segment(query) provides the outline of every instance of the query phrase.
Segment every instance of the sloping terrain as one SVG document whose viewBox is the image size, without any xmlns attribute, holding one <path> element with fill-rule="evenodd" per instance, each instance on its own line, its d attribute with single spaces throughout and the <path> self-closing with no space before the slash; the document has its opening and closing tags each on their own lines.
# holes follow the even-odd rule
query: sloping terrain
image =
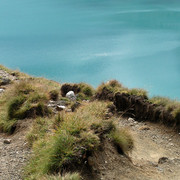
<svg viewBox="0 0 180 180">
<path fill-rule="evenodd" d="M 69 138 L 76 142 L 71 144 L 73 148 L 76 143 L 80 143 L 81 148 L 91 148 L 91 152 L 87 157 L 87 154 L 75 154 L 80 157 L 86 159 L 74 169 L 79 172 L 84 180 L 136 180 L 180 180 L 180 140 L 179 142 L 180 135 L 173 129 L 158 123 L 142 122 L 136 121 L 132 118 L 123 118 L 115 113 L 109 116 L 104 110 L 110 102 L 98 101 L 92 102 L 88 101 L 82 102 L 79 110 L 74 112 L 64 111 L 63 112 L 64 119 L 54 119 L 54 117 L 42 117 L 38 120 L 33 117 L 20 120 L 16 119 L 16 127 L 11 136 L 0 131 L 0 180 L 19 180 L 23 179 L 24 168 L 34 152 L 33 151 L 33 146 L 29 146 L 27 139 L 27 136 L 30 131 L 30 139 L 32 144 L 39 139 L 44 143 L 48 138 L 56 133 Z M 107 121 L 116 124 L 117 128 L 123 128 L 128 130 L 133 138 L 134 143 L 134 147 L 131 152 L 124 153 L 113 143 L 112 138 L 106 131 L 107 131 L 103 124 Z M 11 84 L 7 81 L 8 77 L 12 82 L 19 82 L 15 75 L 10 74 L 1 68 L 0 75 L 4 76 L 1 82 L 8 83 L 1 86 L 3 90 L 0 95 L 0 96 L 6 91 L 11 88 Z M 52 179 L 50 180 L 61 179 L 61 175 L 52 177 L 48 176 L 47 177 L 42 174 L 42 180 Z M 63 158 L 69 158 L 64 162 L 71 162 L 69 157 L 72 157 L 72 153 L 67 142 L 66 147 L 71 155 Z M 42 146 L 42 149 L 36 149 L 40 152 L 47 146 Z M 86 94 L 89 94 L 89 90 L 84 87 Z M 45 94 L 53 89 L 51 86 L 49 89 Z M 81 97 L 85 98 L 85 94 L 81 94 Z M 34 179 L 29 176 L 25 179 Z M 38 175 L 33 177 L 37 180 Z M 44 83 L 44 80 L 39 82 L 37 83 Z M 37 142 L 36 147 L 40 148 Z M 39 89 L 40 84 L 36 84 Z M 29 101 L 27 93 L 27 101 Z M 64 148 L 66 144 L 62 144 Z M 66 134 L 61 133 L 66 131 Z M 53 88 L 57 86 L 54 84 Z M 30 81 L 36 82 L 31 79 Z M 75 148 L 79 148 L 77 145 Z"/>
</svg>

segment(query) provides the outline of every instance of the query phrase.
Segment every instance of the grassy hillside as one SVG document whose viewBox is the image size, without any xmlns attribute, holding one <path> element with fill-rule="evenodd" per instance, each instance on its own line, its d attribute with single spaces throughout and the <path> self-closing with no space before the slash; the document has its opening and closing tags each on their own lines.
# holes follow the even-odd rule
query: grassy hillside
<svg viewBox="0 0 180 180">
<path fill-rule="evenodd" d="M 29 120 L 28 131 L 26 137 L 29 145 L 34 152 L 25 169 L 24 179 L 40 179 L 44 180 L 49 179 L 70 179 L 77 180 L 82 178 L 83 176 L 77 167 L 91 167 L 91 163 L 89 157 L 103 146 L 103 141 L 106 139 L 116 147 L 118 152 L 128 155 L 134 146 L 134 141 L 128 129 L 123 129 L 118 125 L 119 117 L 118 111 L 116 114 L 116 108 L 113 104 L 114 96 L 117 92 L 124 93 L 134 97 L 140 96 L 146 101 L 156 104 L 156 106 L 162 107 L 170 113 L 176 121 L 178 127 L 180 122 L 180 103 L 166 98 L 156 97 L 149 99 L 146 91 L 141 89 L 129 89 L 122 86 L 118 81 L 114 80 L 101 84 L 96 90 L 86 83 L 72 84 L 60 84 L 56 82 L 42 78 L 35 78 L 19 72 L 10 70 L 0 65 L 0 70 L 9 74 L 16 78 L 7 85 L 0 85 L 5 91 L 0 96 L 0 131 L 12 134 L 17 131 L 23 120 Z M 65 97 L 66 93 L 71 90 L 75 92 L 77 99 L 73 101 Z M 65 104 L 65 110 L 60 109 L 59 103 Z"/>
</svg>

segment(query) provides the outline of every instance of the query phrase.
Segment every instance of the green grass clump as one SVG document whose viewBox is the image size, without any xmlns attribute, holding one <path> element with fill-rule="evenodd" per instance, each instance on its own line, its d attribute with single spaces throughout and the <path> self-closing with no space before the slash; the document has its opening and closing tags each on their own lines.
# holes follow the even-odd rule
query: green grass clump
<svg viewBox="0 0 180 180">
<path fill-rule="evenodd" d="M 30 146 L 32 146 L 34 142 L 40 139 L 44 138 L 45 134 L 47 133 L 49 128 L 52 124 L 53 122 L 51 118 L 45 118 L 39 117 L 37 118 L 33 121 L 32 126 L 27 135 L 26 134 L 26 138 Z"/>
<path fill-rule="evenodd" d="M 134 147 L 134 143 L 133 139 L 131 135 L 127 129 L 116 129 L 116 130 L 111 132 L 110 135 L 110 136 L 117 147 L 120 148 L 121 151 L 126 154 L 127 153 L 131 151 L 132 151 L 133 147 Z"/>
<path fill-rule="evenodd" d="M 59 91 L 57 90 L 53 90 L 49 92 L 49 96 L 51 100 L 57 101 L 59 97 Z"/>
<path fill-rule="evenodd" d="M 131 95 L 141 96 L 145 98 L 146 99 L 148 99 L 148 94 L 146 90 L 142 89 L 135 88 L 131 89 L 129 89 L 125 87 L 120 83 L 116 80 L 112 80 L 105 83 L 102 83 L 97 89 L 96 93 L 96 97 L 100 97 L 98 96 L 100 95 L 104 93 L 106 93 L 102 96 L 108 96 L 108 94 L 113 94 L 113 95 L 118 92 L 123 93 L 125 93 Z M 103 98 L 101 99 L 103 99 L 107 98 L 105 97 Z"/>
<path fill-rule="evenodd" d="M 32 78 L 33 79 L 29 79 L 21 80 L 20 82 L 12 84 L 9 88 L 10 89 L 6 90 L 0 98 L 0 103 L 1 101 L 0 108 L 0 118 L 1 116 L 0 123 L 0 129 L 5 132 L 12 132 L 15 126 L 17 121 L 22 119 L 29 118 L 35 118 L 39 116 L 46 116 L 50 114 L 51 114 L 51 112 L 46 105 L 48 100 L 48 97 L 46 92 L 42 90 L 39 86 L 39 83 L 33 83 L 34 79 Z"/>
<path fill-rule="evenodd" d="M 89 85 L 85 83 L 79 83 L 78 85 L 80 88 L 80 92 L 84 94 L 87 98 L 93 96 L 95 92 L 95 91 L 92 86 Z"/>
<path fill-rule="evenodd" d="M 138 96 L 142 96 L 143 98 L 148 99 L 148 92 L 145 90 L 144 89 L 132 88 L 133 89 L 129 89 L 129 94 Z"/>
<path fill-rule="evenodd" d="M 28 137 L 31 144 L 33 148 L 34 156 L 26 168 L 25 175 L 25 179 L 40 179 L 43 177 L 50 177 L 46 174 L 51 174 L 61 172 L 66 168 L 76 166 L 77 164 L 81 165 L 86 158 L 89 153 L 99 149 L 101 144 L 102 136 L 106 137 L 109 133 L 114 142 L 125 152 L 130 151 L 133 145 L 133 141 L 128 133 L 122 130 L 117 130 L 114 123 L 110 120 L 104 121 L 104 114 L 106 111 L 107 103 L 95 101 L 84 105 L 80 107 L 75 113 L 61 114 L 54 118 L 43 120 L 43 118 L 37 119 L 33 124 L 32 130 Z M 50 131 L 47 134 L 47 128 Z"/>
<path fill-rule="evenodd" d="M 53 172 L 57 172 L 62 168 L 64 164 L 68 163 L 72 163 L 70 162 L 74 160 L 73 159 L 75 153 L 75 149 L 74 142 L 76 142 L 76 137 L 72 135 L 67 131 L 59 130 L 59 132 L 53 138 L 53 139 L 48 146 L 52 146 L 51 147 L 48 152 L 48 161 L 45 165 L 44 168 L 44 172 L 53 173 Z"/>
<path fill-rule="evenodd" d="M 150 102 L 151 102 L 158 105 L 163 107 L 166 111 L 170 113 L 174 119 L 171 121 L 174 121 L 174 123 L 173 123 L 175 128 L 179 131 L 180 131 L 180 102 L 176 100 L 172 100 L 166 97 L 161 97 L 157 96 L 152 98 L 151 97 Z"/>
<path fill-rule="evenodd" d="M 160 105 L 164 107 L 166 107 L 169 103 L 170 105 L 171 100 L 169 98 L 165 97 L 156 96 L 152 98 L 151 97 L 150 102 L 151 102 L 155 104 Z"/>
<path fill-rule="evenodd" d="M 69 113 L 63 116 L 58 116 L 54 119 L 44 120 L 41 119 L 33 123 L 32 131 L 28 136 L 29 141 L 33 147 L 34 155 L 26 169 L 26 179 L 32 179 L 29 177 L 37 177 L 33 179 L 39 179 L 45 175 L 45 174 L 58 172 L 63 170 L 66 167 L 73 166 L 74 163 L 81 163 L 82 159 L 86 154 L 87 151 L 93 151 L 97 149 L 100 145 L 100 138 L 98 133 L 95 133 L 96 131 L 92 129 L 93 124 L 98 123 L 99 125 L 100 131 L 103 131 L 103 127 L 102 118 L 104 117 L 104 113 L 106 109 L 107 104 L 99 102 L 93 102 L 79 108 L 76 113 Z M 51 133 L 46 133 L 47 127 Z M 46 129 L 41 127 L 45 125 Z"/>
<path fill-rule="evenodd" d="M 104 88 L 108 89 L 109 91 L 115 94 L 117 92 L 127 92 L 128 89 L 122 86 L 122 84 L 121 84 L 116 80 L 111 80 L 105 83 L 103 83 L 97 88 L 97 92 L 95 93 L 101 93 Z"/>
<path fill-rule="evenodd" d="M 11 119 L 18 117 L 17 112 L 18 110 L 22 105 L 25 101 L 26 100 L 24 96 L 18 96 L 16 97 L 15 97 L 9 102 L 8 107 L 8 118 Z"/>
</svg>

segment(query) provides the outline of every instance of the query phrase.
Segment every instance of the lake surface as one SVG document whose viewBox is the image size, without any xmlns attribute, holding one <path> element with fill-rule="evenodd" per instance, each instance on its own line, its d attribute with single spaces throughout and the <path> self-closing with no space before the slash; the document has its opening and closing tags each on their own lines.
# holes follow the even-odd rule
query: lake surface
<svg viewBox="0 0 180 180">
<path fill-rule="evenodd" d="M 136 87 L 148 89 L 150 95 L 158 95 L 171 97 L 180 99 L 180 0 L 12 0 L 0 0 L 0 63 L 8 67 L 17 69 L 36 76 L 41 76 L 61 82 L 79 82 L 83 81 L 91 84 L 95 87 L 103 81 L 114 79 L 118 80 L 128 87 Z"/>
</svg>

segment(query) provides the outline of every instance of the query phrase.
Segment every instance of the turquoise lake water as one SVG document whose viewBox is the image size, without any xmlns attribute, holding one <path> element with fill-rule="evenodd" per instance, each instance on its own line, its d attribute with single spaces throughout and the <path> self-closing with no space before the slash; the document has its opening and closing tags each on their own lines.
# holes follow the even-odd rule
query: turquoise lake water
<svg viewBox="0 0 180 180">
<path fill-rule="evenodd" d="M 180 99 L 180 0 L 12 0 L 0 0 L 0 63 L 8 67 L 17 69 L 36 76 L 41 76 L 61 82 L 79 82 L 84 81 L 91 84 L 95 87 L 103 81 L 114 79 L 118 80 L 128 87 L 138 87 L 147 89 L 150 95 L 158 95 L 171 97 Z"/>
</svg>

